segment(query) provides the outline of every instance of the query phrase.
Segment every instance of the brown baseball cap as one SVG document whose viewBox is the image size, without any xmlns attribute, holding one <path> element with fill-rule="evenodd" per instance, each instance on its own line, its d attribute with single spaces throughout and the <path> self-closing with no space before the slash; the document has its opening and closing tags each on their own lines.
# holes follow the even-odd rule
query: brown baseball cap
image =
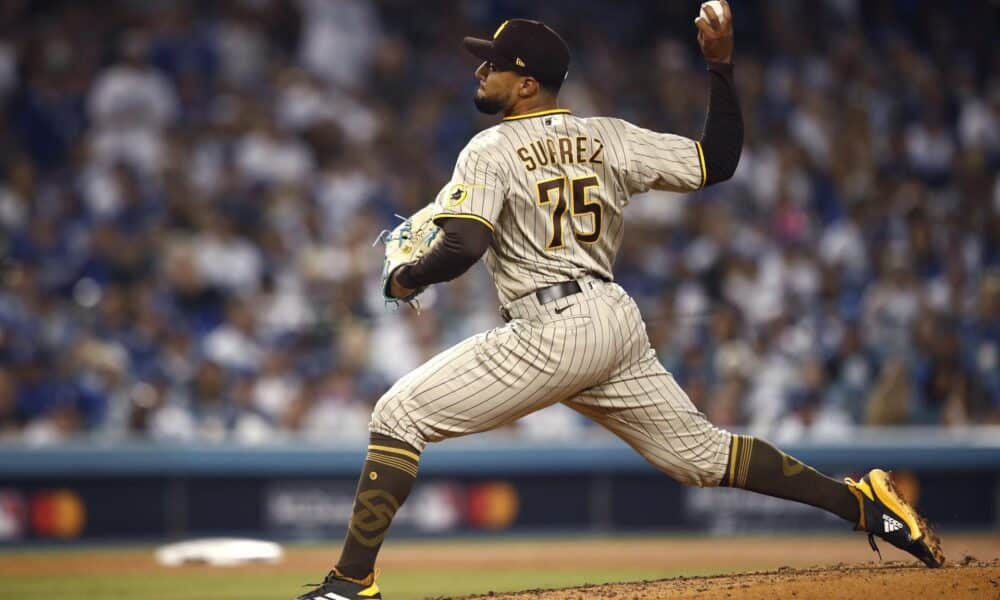
<svg viewBox="0 0 1000 600">
<path fill-rule="evenodd" d="M 500 25 L 490 40 L 468 37 L 464 38 L 463 43 L 466 49 L 481 60 L 494 63 L 499 69 L 510 70 L 534 77 L 543 83 L 560 84 L 566 76 L 570 60 L 569 49 L 564 40 L 553 30 L 542 22 L 524 19 L 510 19 Z"/>
</svg>

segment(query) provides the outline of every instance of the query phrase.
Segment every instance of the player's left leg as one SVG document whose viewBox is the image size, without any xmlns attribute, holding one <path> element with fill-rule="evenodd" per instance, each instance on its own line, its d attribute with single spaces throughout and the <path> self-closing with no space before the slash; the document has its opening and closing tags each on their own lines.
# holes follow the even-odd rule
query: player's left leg
<svg viewBox="0 0 1000 600">
<path fill-rule="evenodd" d="M 896 491 L 888 474 L 880 469 L 873 469 L 860 480 L 856 482 L 848 478 L 843 483 L 828 477 L 783 452 L 764 440 L 752 436 L 732 435 L 729 465 L 719 485 L 742 488 L 772 496 L 801 502 L 822 508 L 853 523 L 856 530 L 867 531 L 872 548 L 877 551 L 873 537 L 878 536 L 916 557 L 930 567 L 941 567 L 945 559 L 938 539 L 923 519 Z"/>
<path fill-rule="evenodd" d="M 671 375 L 662 366 L 649 346 L 643 330 L 635 341 L 638 359 L 624 363 L 619 371 L 606 381 L 585 391 L 566 404 L 588 416 L 618 435 L 656 467 L 680 482 L 693 485 L 738 487 L 760 493 L 807 504 L 826 510 L 916 556 L 929 566 L 940 566 L 944 559 L 936 538 L 920 517 L 895 491 L 887 475 L 881 470 L 873 470 L 859 482 L 835 480 L 789 456 L 762 439 L 731 434 L 714 426 L 696 408 Z M 630 299 L 622 311 L 627 313 Z"/>
<path fill-rule="evenodd" d="M 942 566 L 944 559 L 939 542 L 920 515 L 899 496 L 886 473 L 876 468 L 859 481 L 833 479 L 791 457 L 761 438 L 731 434 L 714 426 L 694 406 L 673 378 L 651 354 L 653 364 L 637 365 L 610 381 L 589 390 L 566 404 L 588 416 L 618 435 L 658 469 L 680 482 L 691 485 L 736 487 L 821 508 L 852 523 L 856 529 L 869 532 L 910 553 L 931 567 Z"/>
<path fill-rule="evenodd" d="M 680 482 L 691 485 L 738 487 L 819 507 L 853 523 L 859 521 L 859 502 L 846 484 L 828 477 L 784 454 L 765 441 L 747 436 L 734 435 L 713 425 L 700 413 L 674 379 L 651 353 L 607 382 L 589 390 L 567 404 L 592 418 L 621 437 L 657 468 Z"/>
</svg>

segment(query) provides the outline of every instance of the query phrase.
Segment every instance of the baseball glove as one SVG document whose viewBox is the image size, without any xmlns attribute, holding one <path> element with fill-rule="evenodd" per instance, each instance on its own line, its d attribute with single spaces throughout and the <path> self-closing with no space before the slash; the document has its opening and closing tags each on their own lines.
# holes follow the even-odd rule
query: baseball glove
<svg viewBox="0 0 1000 600">
<path fill-rule="evenodd" d="M 416 261 L 428 252 L 441 237 L 440 227 L 434 223 L 433 217 L 440 213 L 441 209 L 436 203 L 432 202 L 407 219 L 390 232 L 383 231 L 379 238 L 385 245 L 385 259 L 383 267 L 381 283 L 383 295 L 387 302 L 397 303 L 401 301 L 411 303 L 425 290 L 426 286 L 417 289 L 405 298 L 395 298 L 390 295 L 390 278 L 393 272 L 401 266 Z"/>
</svg>

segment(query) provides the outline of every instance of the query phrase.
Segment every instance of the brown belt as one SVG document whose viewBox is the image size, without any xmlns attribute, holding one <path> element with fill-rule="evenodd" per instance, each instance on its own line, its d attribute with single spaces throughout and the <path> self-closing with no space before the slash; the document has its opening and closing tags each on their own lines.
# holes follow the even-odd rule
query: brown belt
<svg viewBox="0 0 1000 600">
<path fill-rule="evenodd" d="M 578 281 L 572 280 L 559 283 L 539 289 L 534 292 L 539 304 L 546 304 L 574 294 L 580 293 L 582 290 Z"/>
<path fill-rule="evenodd" d="M 543 305 L 581 292 L 582 288 L 577 280 L 570 280 L 545 287 L 537 289 L 534 294 L 539 303 Z M 500 312 L 501 316 L 505 322 L 509 322 L 512 318 L 509 312 L 506 308 L 501 307 Z"/>
</svg>

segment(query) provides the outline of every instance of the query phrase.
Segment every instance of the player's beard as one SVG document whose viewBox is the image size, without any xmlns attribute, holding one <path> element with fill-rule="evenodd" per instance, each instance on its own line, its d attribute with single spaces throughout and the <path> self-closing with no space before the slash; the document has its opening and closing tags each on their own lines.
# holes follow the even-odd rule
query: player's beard
<svg viewBox="0 0 1000 600">
<path fill-rule="evenodd" d="M 505 105 L 502 97 L 498 96 L 488 96 L 478 90 L 477 90 L 474 96 L 474 102 L 477 109 L 482 113 L 490 115 L 494 115 L 502 111 L 505 107 Z"/>
</svg>

